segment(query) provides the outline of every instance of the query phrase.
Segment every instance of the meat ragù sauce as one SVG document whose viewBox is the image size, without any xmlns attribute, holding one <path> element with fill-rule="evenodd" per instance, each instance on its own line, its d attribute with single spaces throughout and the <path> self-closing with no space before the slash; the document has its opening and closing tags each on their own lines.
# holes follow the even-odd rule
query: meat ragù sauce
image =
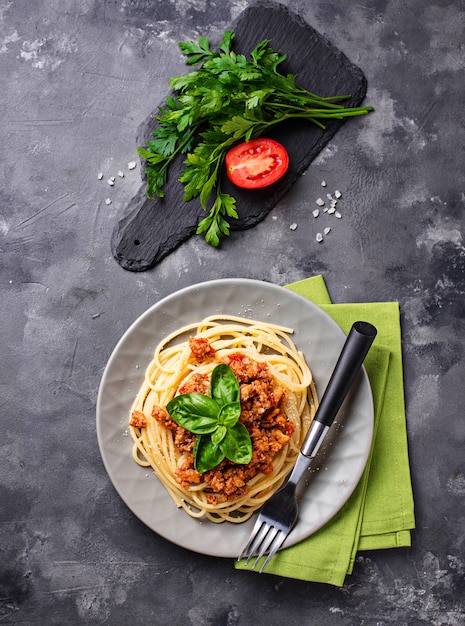
<svg viewBox="0 0 465 626">
<path fill-rule="evenodd" d="M 255 361 L 240 351 L 219 359 L 214 350 L 205 339 L 190 338 L 191 357 L 194 361 L 201 362 L 207 359 L 230 366 L 239 382 L 241 401 L 241 411 L 240 420 L 246 427 L 252 440 L 252 460 L 244 466 L 225 459 L 216 467 L 202 474 L 195 471 L 193 450 L 196 435 L 179 426 L 169 415 L 165 407 L 154 407 L 151 416 L 165 427 L 173 431 L 175 445 L 180 454 L 176 474 L 176 481 L 184 489 L 207 482 L 209 492 L 208 500 L 211 505 L 236 499 L 247 493 L 247 482 L 260 473 L 267 475 L 273 472 L 273 461 L 277 453 L 287 445 L 295 429 L 294 424 L 288 419 L 284 407 L 287 396 L 287 390 L 273 378 L 267 363 Z M 178 390 L 178 394 L 195 393 L 208 394 L 209 384 L 209 375 L 194 373 Z"/>
</svg>

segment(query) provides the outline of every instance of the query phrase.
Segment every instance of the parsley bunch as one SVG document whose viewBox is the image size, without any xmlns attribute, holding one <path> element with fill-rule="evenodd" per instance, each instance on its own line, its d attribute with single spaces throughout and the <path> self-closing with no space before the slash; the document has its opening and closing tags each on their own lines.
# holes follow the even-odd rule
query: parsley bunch
<svg viewBox="0 0 465 626">
<path fill-rule="evenodd" d="M 233 145 L 261 136 L 275 125 L 285 120 L 301 118 L 325 128 L 324 121 L 367 114 L 373 107 L 345 107 L 337 102 L 351 97 L 347 95 L 322 98 L 299 86 L 294 75 L 279 73 L 278 66 L 287 56 L 276 52 L 269 45 L 269 40 L 262 40 L 251 53 L 249 59 L 244 55 L 235 53 L 232 48 L 234 32 L 228 29 L 224 34 L 217 50 L 212 50 L 208 38 L 200 36 L 197 42 L 181 42 L 179 46 L 186 59 L 186 65 L 199 67 L 186 75 L 171 78 L 169 83 L 174 93 L 167 97 L 156 118 L 159 124 L 147 146 L 138 148 L 138 154 L 147 161 L 147 193 L 149 197 L 163 197 L 170 165 L 178 154 L 185 155 L 184 168 L 179 180 L 185 184 L 184 195 L 185 203 L 199 196 L 201 206 L 209 214 L 198 223 L 197 233 L 205 233 L 206 242 L 217 247 L 222 237 L 229 235 L 229 218 L 238 219 L 234 198 L 221 190 L 220 175 L 226 153 Z"/>
</svg>

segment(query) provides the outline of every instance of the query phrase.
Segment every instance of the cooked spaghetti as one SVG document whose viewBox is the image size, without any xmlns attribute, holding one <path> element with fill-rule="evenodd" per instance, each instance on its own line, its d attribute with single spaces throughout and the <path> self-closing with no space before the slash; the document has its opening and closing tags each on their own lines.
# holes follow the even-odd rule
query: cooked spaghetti
<svg viewBox="0 0 465 626">
<path fill-rule="evenodd" d="M 303 440 L 317 408 L 317 399 L 311 372 L 303 356 L 289 336 L 293 332 L 291 328 L 230 316 L 212 316 L 197 323 L 182 327 L 159 344 L 145 373 L 145 379 L 132 406 L 129 425 L 133 441 L 133 459 L 142 467 L 151 467 L 176 504 L 194 518 L 206 518 L 214 522 L 242 522 L 249 518 L 281 485 L 294 464 Z M 220 362 L 230 366 L 239 382 L 241 407 L 240 420 L 247 428 L 252 442 L 252 460 L 244 466 L 225 459 L 213 469 L 201 474 L 195 470 L 193 451 L 196 436 L 177 424 L 165 409 L 172 397 L 186 393 L 208 394 L 210 373 Z"/>
</svg>

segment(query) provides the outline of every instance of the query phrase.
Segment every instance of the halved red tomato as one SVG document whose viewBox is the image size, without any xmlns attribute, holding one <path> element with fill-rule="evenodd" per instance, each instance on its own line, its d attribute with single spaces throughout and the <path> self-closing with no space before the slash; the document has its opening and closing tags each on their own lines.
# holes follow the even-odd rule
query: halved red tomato
<svg viewBox="0 0 465 626">
<path fill-rule="evenodd" d="M 225 161 L 227 174 L 232 183 L 240 187 L 249 189 L 265 187 L 277 181 L 288 170 L 289 159 L 287 151 L 281 144 L 274 140 L 266 138 L 257 138 L 235 146 L 226 154 Z"/>
</svg>

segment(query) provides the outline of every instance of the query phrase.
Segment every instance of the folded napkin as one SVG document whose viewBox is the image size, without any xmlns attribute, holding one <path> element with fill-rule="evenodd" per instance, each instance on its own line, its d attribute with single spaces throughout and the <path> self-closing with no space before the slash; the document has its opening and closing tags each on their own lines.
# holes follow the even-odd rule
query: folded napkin
<svg viewBox="0 0 465 626">
<path fill-rule="evenodd" d="M 355 321 L 362 320 L 372 323 L 379 332 L 364 362 L 372 390 L 375 413 L 374 437 L 368 462 L 360 481 L 350 498 L 338 513 L 321 529 L 296 545 L 281 551 L 270 561 L 265 572 L 291 578 L 342 586 L 347 574 L 351 574 L 358 551 L 410 546 L 410 530 L 415 527 L 414 508 L 408 453 L 404 399 L 399 305 L 395 302 L 348 304 L 332 304 L 323 277 L 317 276 L 291 284 L 287 288 L 309 299 L 330 315 L 347 334 Z M 238 569 L 251 569 L 242 561 L 235 564 Z"/>
</svg>

